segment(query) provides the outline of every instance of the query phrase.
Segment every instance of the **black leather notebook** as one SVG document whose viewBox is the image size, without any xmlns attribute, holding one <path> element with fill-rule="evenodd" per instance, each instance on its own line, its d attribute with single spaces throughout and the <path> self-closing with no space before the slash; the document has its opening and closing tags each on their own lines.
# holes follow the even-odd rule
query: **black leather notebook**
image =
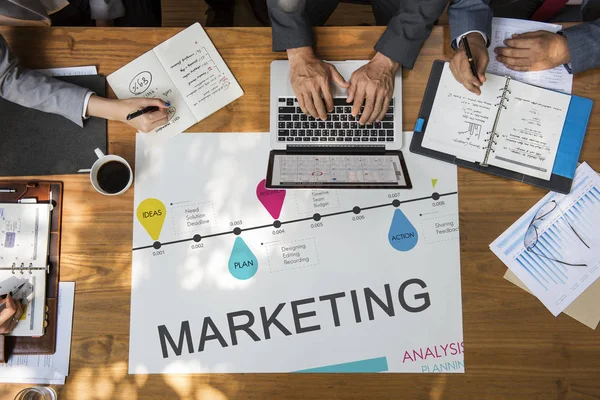
<svg viewBox="0 0 600 400">
<path fill-rule="evenodd" d="M 99 148 L 106 154 L 107 140 L 107 125 L 106 120 L 92 117 L 84 121 L 84 129 L 62 116 L 51 114 L 28 108 L 12 103 L 0 98 L 0 166 L 0 176 L 19 176 L 69 174 L 74 174 L 80 169 L 89 169 L 97 158 L 94 152 L 94 148 Z M 106 92 L 105 77 L 97 75 L 56 78 L 88 88 L 101 96 L 105 96 Z"/>
</svg>

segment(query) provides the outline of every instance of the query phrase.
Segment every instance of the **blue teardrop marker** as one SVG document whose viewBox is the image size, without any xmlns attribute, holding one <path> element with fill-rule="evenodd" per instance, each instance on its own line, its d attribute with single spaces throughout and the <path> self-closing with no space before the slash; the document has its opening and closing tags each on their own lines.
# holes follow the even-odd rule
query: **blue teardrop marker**
<svg viewBox="0 0 600 400">
<path fill-rule="evenodd" d="M 258 265 L 258 261 L 252 252 L 241 237 L 236 237 L 228 264 L 230 273 L 236 278 L 240 280 L 246 280 L 254 276 L 257 271 Z"/>
<path fill-rule="evenodd" d="M 414 248 L 418 241 L 418 234 L 415 228 L 400 209 L 396 209 L 392 221 L 388 236 L 390 244 L 398 251 L 408 251 Z"/>
</svg>

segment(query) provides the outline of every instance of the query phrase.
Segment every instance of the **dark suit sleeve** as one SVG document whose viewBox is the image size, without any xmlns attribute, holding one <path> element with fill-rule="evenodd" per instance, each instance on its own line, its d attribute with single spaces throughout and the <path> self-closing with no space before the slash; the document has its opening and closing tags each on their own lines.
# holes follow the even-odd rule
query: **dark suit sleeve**
<svg viewBox="0 0 600 400">
<path fill-rule="evenodd" d="M 407 68 L 412 69 L 421 48 L 424 42 L 428 37 L 431 31 L 435 21 L 439 18 L 449 0 L 400 0 L 398 11 L 389 23 L 387 28 L 375 46 L 375 50 L 385 55 Z"/>
<path fill-rule="evenodd" d="M 314 46 L 314 38 L 311 24 L 306 12 L 306 0 L 290 0 L 286 1 L 274 0 L 267 0 L 268 8 L 272 26 L 272 40 L 273 51 L 284 51 L 291 48 L 296 48 L 310 46 Z"/>
<path fill-rule="evenodd" d="M 564 29 L 563 34 L 567 38 L 570 55 L 570 64 L 571 72 L 575 74 L 590 69 L 600 67 L 600 19 L 590 22 L 583 23 Z"/>
</svg>

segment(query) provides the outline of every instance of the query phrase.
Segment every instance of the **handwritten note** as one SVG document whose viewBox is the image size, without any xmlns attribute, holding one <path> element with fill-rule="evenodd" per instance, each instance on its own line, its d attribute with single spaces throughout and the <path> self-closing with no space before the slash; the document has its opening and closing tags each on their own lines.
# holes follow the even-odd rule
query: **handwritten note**
<svg viewBox="0 0 600 400">
<path fill-rule="evenodd" d="M 498 103 L 498 96 L 506 83 L 504 78 L 488 74 L 486 82 L 482 89 L 482 94 L 478 96 L 470 92 L 454 79 L 447 63 L 445 64 L 439 84 L 423 142 L 423 146 L 445 153 L 451 153 L 462 159 L 474 162 L 479 162 L 483 159 L 493 125 Z"/>
<path fill-rule="evenodd" d="M 171 104 L 167 123 L 150 133 L 154 145 L 159 145 L 169 138 L 180 133 L 243 95 L 242 89 L 201 26 L 196 23 L 128 64 L 111 75 L 107 79 L 118 98 L 138 97 L 153 98 L 160 98 Z"/>
<path fill-rule="evenodd" d="M 511 80 L 509 87 L 510 92 L 506 109 L 502 110 L 502 114 L 496 129 L 497 136 L 497 144 L 494 148 L 493 165 L 509 169 L 546 180 L 550 178 L 567 111 L 570 103 L 570 97 L 559 93 L 538 88 L 519 82 Z"/>
</svg>

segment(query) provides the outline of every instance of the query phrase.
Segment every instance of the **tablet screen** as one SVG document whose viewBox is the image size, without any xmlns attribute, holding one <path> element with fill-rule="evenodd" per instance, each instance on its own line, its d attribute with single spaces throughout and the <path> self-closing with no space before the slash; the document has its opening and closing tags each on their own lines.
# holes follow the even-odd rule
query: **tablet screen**
<svg viewBox="0 0 600 400">
<path fill-rule="evenodd" d="M 268 180 L 272 187 L 284 187 L 288 188 L 297 187 L 375 187 L 388 188 L 409 187 L 410 183 L 403 160 L 398 152 L 387 154 L 368 155 L 348 154 L 344 155 L 332 154 L 291 154 L 275 152 L 270 161 L 270 175 Z"/>
</svg>

